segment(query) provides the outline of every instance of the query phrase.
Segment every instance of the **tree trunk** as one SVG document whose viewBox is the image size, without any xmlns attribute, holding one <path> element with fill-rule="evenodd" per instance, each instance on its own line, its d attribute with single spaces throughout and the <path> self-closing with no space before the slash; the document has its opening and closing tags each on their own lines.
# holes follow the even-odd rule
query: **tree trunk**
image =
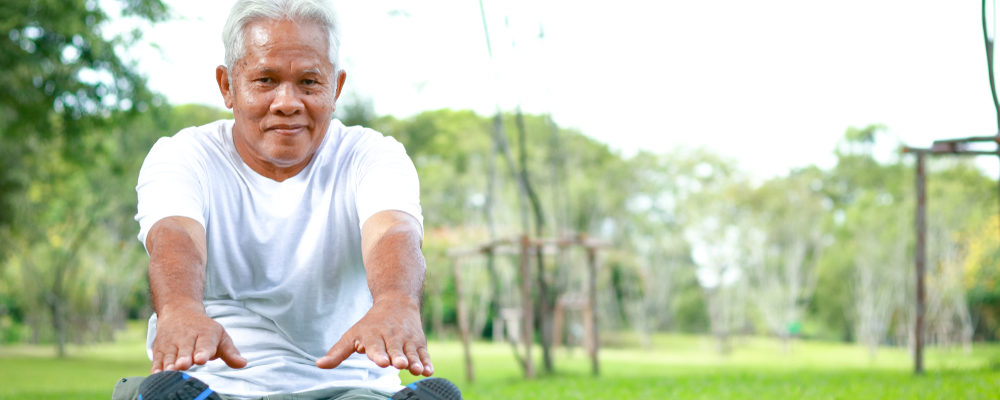
<svg viewBox="0 0 1000 400">
<path fill-rule="evenodd" d="M 66 356 L 67 330 L 66 325 L 65 307 L 60 299 L 52 299 L 55 301 L 50 301 L 50 311 L 52 315 L 52 326 L 56 337 L 57 353 L 58 358 L 65 358 Z"/>
<path fill-rule="evenodd" d="M 545 371 L 551 373 L 554 369 L 551 353 L 552 325 L 552 311 L 554 307 L 554 297 L 549 288 L 546 272 L 543 248 L 539 245 L 534 247 L 536 258 L 536 277 L 538 288 L 537 317 Z M 545 226 L 545 220 L 539 199 L 531 184 L 527 163 L 526 128 L 521 110 L 519 105 L 516 110 L 515 120 L 518 133 L 520 176 L 525 195 L 529 201 L 534 216 L 535 236 L 538 240 L 544 238 Z"/>
<path fill-rule="evenodd" d="M 488 167 L 489 176 L 487 184 L 487 195 L 484 207 L 484 211 L 488 227 L 490 242 L 493 243 L 496 239 L 495 219 L 492 212 L 495 201 L 497 175 L 496 158 L 498 154 L 503 154 L 509 171 L 516 182 L 519 194 L 523 193 L 521 182 L 514 170 L 512 158 L 505 136 L 502 116 L 498 109 L 494 119 L 493 139 Z M 500 314 L 501 306 L 500 302 L 501 288 L 500 278 L 495 265 L 495 254 L 492 247 L 488 250 L 486 266 L 494 285 L 492 307 L 494 316 L 503 318 Z M 508 339 L 515 358 L 525 374 L 528 375 L 528 364 L 521 355 L 513 338 Z M 527 215 L 523 205 L 523 194 L 519 198 L 519 208 L 521 212 L 522 231 L 527 232 Z"/>
</svg>

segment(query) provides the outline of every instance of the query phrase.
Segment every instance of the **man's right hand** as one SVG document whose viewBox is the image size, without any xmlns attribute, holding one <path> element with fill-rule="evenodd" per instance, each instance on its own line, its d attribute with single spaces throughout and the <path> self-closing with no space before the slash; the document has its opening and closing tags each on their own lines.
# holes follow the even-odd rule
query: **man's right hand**
<svg viewBox="0 0 1000 400">
<path fill-rule="evenodd" d="M 153 345 L 153 356 L 152 373 L 168 370 L 185 370 L 196 364 L 201 365 L 220 357 L 231 368 L 242 368 L 247 364 L 222 326 L 205 314 L 202 297 L 205 288 L 206 246 L 205 230 L 200 223 L 190 218 L 173 216 L 162 219 L 152 226 L 146 240 L 146 247 L 150 254 L 149 275 L 150 289 L 154 307 L 157 313 L 157 330 Z"/>
<path fill-rule="evenodd" d="M 186 370 L 196 364 L 203 365 L 209 361 L 220 358 L 231 368 L 241 368 L 246 366 L 247 360 L 241 356 L 230 337 L 219 323 L 208 317 L 199 306 L 166 310 L 157 316 L 156 336 L 153 345 L 153 360 L 151 374 L 166 370 Z"/>
</svg>

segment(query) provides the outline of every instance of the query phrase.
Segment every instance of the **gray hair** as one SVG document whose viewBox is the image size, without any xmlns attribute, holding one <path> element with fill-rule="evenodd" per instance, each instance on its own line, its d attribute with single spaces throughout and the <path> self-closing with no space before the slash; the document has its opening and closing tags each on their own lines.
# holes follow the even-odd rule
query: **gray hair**
<svg viewBox="0 0 1000 400">
<path fill-rule="evenodd" d="M 318 23 L 326 32 L 328 36 L 329 52 L 329 59 L 334 67 L 334 76 L 339 69 L 339 53 L 340 41 L 339 22 L 333 6 L 326 0 L 239 0 L 233 5 L 223 30 L 223 42 L 225 49 L 225 64 L 232 77 L 234 63 L 246 54 L 246 27 L 252 23 L 263 20 L 289 20 L 297 22 L 309 21 Z"/>
</svg>

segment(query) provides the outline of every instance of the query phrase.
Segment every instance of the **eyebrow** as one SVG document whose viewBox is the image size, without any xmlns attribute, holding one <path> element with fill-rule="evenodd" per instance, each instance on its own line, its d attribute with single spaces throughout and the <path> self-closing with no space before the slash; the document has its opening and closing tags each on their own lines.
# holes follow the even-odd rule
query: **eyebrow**
<svg viewBox="0 0 1000 400">
<path fill-rule="evenodd" d="M 261 73 L 269 74 L 277 72 L 277 69 L 269 67 L 260 67 L 256 69 L 256 72 Z M 301 70 L 301 74 L 308 74 L 323 75 L 319 68 L 310 68 L 302 71 Z"/>
</svg>

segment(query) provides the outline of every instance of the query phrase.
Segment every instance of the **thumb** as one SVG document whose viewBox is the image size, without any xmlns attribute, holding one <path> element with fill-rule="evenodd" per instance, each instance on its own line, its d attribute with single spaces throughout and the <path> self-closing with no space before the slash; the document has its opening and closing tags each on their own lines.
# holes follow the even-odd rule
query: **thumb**
<svg viewBox="0 0 1000 400">
<path fill-rule="evenodd" d="M 247 364 L 247 360 L 243 358 L 230 337 L 227 333 L 223 332 L 222 338 L 219 344 L 217 357 L 222 359 L 230 368 L 244 368 Z"/>
<path fill-rule="evenodd" d="M 336 367 L 356 351 L 363 352 L 364 350 L 357 345 L 356 340 L 352 340 L 344 336 L 322 357 L 316 361 L 316 365 L 321 368 L 327 369 L 331 369 Z"/>
</svg>

